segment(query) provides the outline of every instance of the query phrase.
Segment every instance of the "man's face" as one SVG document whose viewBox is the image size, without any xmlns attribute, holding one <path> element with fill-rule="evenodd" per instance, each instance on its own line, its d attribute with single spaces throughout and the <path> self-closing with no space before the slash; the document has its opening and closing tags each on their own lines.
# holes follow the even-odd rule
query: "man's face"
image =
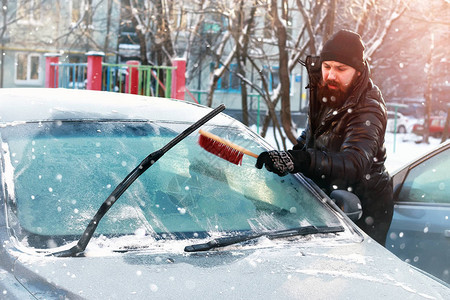
<svg viewBox="0 0 450 300">
<path fill-rule="evenodd" d="M 324 61 L 321 66 L 322 72 L 322 82 L 324 87 L 328 87 L 331 93 L 334 91 L 338 93 L 347 93 L 352 86 L 355 79 L 361 74 L 354 69 L 354 68 L 342 63 L 334 61 Z"/>
<path fill-rule="evenodd" d="M 339 62 L 333 61 L 324 61 L 321 66 L 322 70 L 322 81 L 319 87 L 319 93 L 321 101 L 329 107 L 336 108 L 340 107 L 348 97 L 355 82 L 360 74 L 354 68 Z"/>
</svg>

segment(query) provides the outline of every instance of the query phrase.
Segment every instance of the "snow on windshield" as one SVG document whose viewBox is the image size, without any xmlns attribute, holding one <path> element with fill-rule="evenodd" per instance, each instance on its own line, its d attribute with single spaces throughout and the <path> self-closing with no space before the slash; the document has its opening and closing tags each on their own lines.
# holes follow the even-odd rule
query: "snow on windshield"
<svg viewBox="0 0 450 300">
<path fill-rule="evenodd" d="M 333 226 L 341 223 L 293 176 L 279 177 L 272 173 L 254 168 L 254 157 L 245 157 L 242 166 L 236 166 L 205 151 L 197 144 L 197 137 L 193 136 L 186 139 L 171 150 L 145 173 L 128 189 L 100 222 L 97 233 L 112 236 L 135 234 L 139 232 L 159 238 L 192 238 L 209 236 L 208 232 L 266 231 L 291 228 L 303 225 Z M 103 202 L 119 183 L 150 153 L 162 147 L 174 137 L 177 131 L 187 126 L 172 124 L 170 129 L 145 122 L 83 122 L 51 122 L 4 128 L 2 135 L 8 146 L 11 159 L 10 168 L 14 173 L 14 183 L 10 197 L 10 213 L 19 219 L 23 238 L 32 247 L 45 247 L 63 244 L 77 238 Z M 246 134 L 233 132 L 227 127 L 208 128 L 227 139 L 233 138 L 257 154 L 262 151 L 262 147 Z"/>
</svg>

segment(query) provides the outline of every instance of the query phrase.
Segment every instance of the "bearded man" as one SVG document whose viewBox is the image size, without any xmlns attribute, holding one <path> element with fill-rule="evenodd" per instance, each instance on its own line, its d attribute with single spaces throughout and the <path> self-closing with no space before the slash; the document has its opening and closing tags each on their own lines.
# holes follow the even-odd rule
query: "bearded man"
<svg viewBox="0 0 450 300">
<path fill-rule="evenodd" d="M 392 182 L 385 168 L 386 152 L 384 145 L 387 117 L 386 107 L 380 90 L 372 82 L 368 63 L 364 56 L 365 47 L 358 33 L 341 29 L 326 42 L 319 57 L 307 57 L 305 64 L 309 77 L 310 101 L 307 126 L 298 139 L 292 150 L 261 152 L 255 166 L 260 169 L 264 166 L 269 170 L 281 176 L 291 173 L 301 172 L 312 180 L 328 194 L 336 189 L 347 190 L 357 195 L 362 202 L 363 216 L 355 223 L 377 242 L 384 246 L 393 213 L 393 193 Z"/>
</svg>

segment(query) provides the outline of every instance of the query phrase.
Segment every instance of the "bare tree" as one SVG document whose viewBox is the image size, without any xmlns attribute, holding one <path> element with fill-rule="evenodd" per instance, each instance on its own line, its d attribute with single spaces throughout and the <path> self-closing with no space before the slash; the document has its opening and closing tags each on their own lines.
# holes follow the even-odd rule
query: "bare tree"
<svg viewBox="0 0 450 300">
<path fill-rule="evenodd" d="M 425 102 L 425 110 L 424 127 L 423 138 L 422 142 L 429 144 L 430 126 L 431 106 L 433 94 L 432 88 L 433 62 L 432 57 L 433 59 L 434 47 L 434 36 L 435 35 L 431 34 L 431 39 L 430 48 L 427 56 L 426 73 L 426 89 L 424 94 Z"/>
<path fill-rule="evenodd" d="M 305 2 L 306 6 L 301 0 L 296 0 L 297 10 L 289 9 L 287 1 L 281 0 L 281 7 L 278 1 L 272 0 L 270 3 L 270 16 L 273 18 L 272 27 L 278 48 L 279 58 L 279 72 L 280 82 L 278 87 L 274 89 L 271 98 L 272 106 L 276 106 L 281 98 L 281 111 L 280 113 L 284 132 L 289 140 L 294 144 L 296 140 L 296 130 L 292 123 L 290 115 L 289 79 L 292 71 L 297 63 L 298 59 L 303 56 L 307 48 L 309 48 L 309 53 L 315 56 L 318 45 L 318 39 L 322 34 L 324 21 L 327 15 L 327 7 L 323 1 L 315 2 Z M 298 10 L 304 19 L 303 27 L 296 32 L 298 36 L 288 36 L 286 27 L 290 17 L 288 14 Z M 267 115 L 263 123 L 261 135 L 265 136 L 267 129 L 270 124 L 270 120 L 273 120 L 273 116 Z M 283 134 L 279 134 L 282 141 L 283 147 L 286 148 Z M 281 12 L 281 19 L 278 13 L 279 9 Z"/>
<path fill-rule="evenodd" d="M 8 25 L 10 24 L 11 20 L 9 20 L 8 10 L 4 8 L 7 8 L 8 0 L 2 0 L 2 5 L 1 22 L 2 20 L 0 31 L 1 48 L 2 52 L 0 54 L 1 54 L 0 63 L 1 64 L 0 69 L 0 88 L 3 88 L 4 68 L 4 55 L 3 55 L 6 42 L 5 39 L 5 35 L 7 31 Z"/>
<path fill-rule="evenodd" d="M 95 1 L 91 0 L 81 1 L 73 1 L 72 5 L 79 5 L 67 8 L 67 3 L 62 0 L 58 0 L 54 2 L 55 7 L 51 7 L 49 1 L 30 1 L 34 5 L 30 7 L 25 6 L 26 10 L 24 14 L 36 15 L 40 18 L 41 28 L 38 35 L 35 35 L 32 40 L 22 38 L 21 42 L 28 46 L 51 48 L 56 50 L 75 51 L 102 51 L 106 53 L 115 53 L 115 43 L 111 42 L 113 38 L 117 38 L 117 30 L 118 26 L 113 18 L 113 10 L 119 7 L 114 0 L 103 0 Z M 28 30 L 33 27 L 25 27 L 21 30 Z M 16 27 L 16 34 L 19 34 L 20 29 Z"/>
<path fill-rule="evenodd" d="M 232 39 L 231 30 L 227 30 L 222 34 L 221 34 L 214 45 L 210 45 L 210 49 L 214 65 L 208 89 L 206 105 L 211 106 L 212 104 L 214 93 L 217 87 L 218 81 L 228 69 L 236 54 L 237 45 L 231 43 Z M 210 3 L 210 7 L 207 8 L 206 12 L 212 16 L 218 15 L 226 19 L 228 23 L 232 22 L 232 15 L 236 9 L 236 3 L 230 1 L 226 1 L 223 3 Z"/>
<path fill-rule="evenodd" d="M 24 20 L 30 12 L 36 9 L 39 9 L 38 4 L 31 1 L 22 1 L 21 5 L 21 10 L 17 11 L 18 6 L 8 5 L 10 4 L 8 0 L 2 0 L 2 5 L 0 17 L 1 21 L 0 28 L 1 53 L 0 64 L 0 88 L 3 88 L 4 72 L 4 53 L 6 44 L 10 43 L 10 35 L 7 34 L 11 26 L 19 22 Z"/>
<path fill-rule="evenodd" d="M 245 5 L 249 1 L 239 0 L 239 6 L 234 18 L 230 24 L 230 30 L 232 33 L 233 38 L 236 45 L 236 53 L 235 57 L 237 62 L 237 72 L 240 78 L 245 78 L 246 62 L 248 60 L 249 52 L 248 54 L 250 38 L 253 33 L 253 29 L 255 25 L 255 19 L 257 4 L 258 0 L 251 2 L 249 8 Z M 249 125 L 248 106 L 247 97 L 248 99 L 247 84 L 242 79 L 240 82 L 242 111 L 242 122 L 247 125 Z M 247 10 L 249 14 L 246 14 Z"/>
<path fill-rule="evenodd" d="M 278 42 L 279 58 L 279 75 L 280 81 L 281 113 L 281 121 L 284 130 L 289 140 L 294 141 L 296 140 L 296 132 L 292 131 L 292 126 L 290 104 L 290 72 L 288 68 L 288 60 L 289 60 L 287 47 L 288 39 L 286 24 L 288 20 L 288 1 L 284 0 L 281 1 L 281 17 L 278 13 L 278 0 L 272 0 L 270 6 L 270 13 L 274 21 L 274 27 Z"/>
<path fill-rule="evenodd" d="M 170 8 L 173 7 L 173 1 L 153 0 L 147 0 L 143 1 L 135 0 L 128 0 L 124 9 L 127 15 L 129 16 L 138 36 L 140 44 L 140 54 L 142 64 L 146 65 L 150 64 L 161 65 L 170 65 L 175 55 L 170 26 L 169 27 L 170 12 Z"/>
<path fill-rule="evenodd" d="M 450 91 L 448 83 L 448 70 L 449 66 L 448 55 L 448 41 L 450 37 L 448 16 L 450 12 L 450 2 L 443 0 L 433 0 L 425 2 L 417 0 L 412 0 L 406 10 L 391 29 L 378 52 L 373 55 L 374 79 L 382 90 L 386 100 L 406 104 L 413 100 L 422 104 L 424 109 L 424 115 L 418 116 L 426 119 L 423 125 L 427 125 L 432 114 L 448 112 L 448 95 Z M 424 136 L 423 141 L 427 142 L 428 137 Z M 431 41 L 430 36 L 434 36 L 433 43 Z"/>
</svg>

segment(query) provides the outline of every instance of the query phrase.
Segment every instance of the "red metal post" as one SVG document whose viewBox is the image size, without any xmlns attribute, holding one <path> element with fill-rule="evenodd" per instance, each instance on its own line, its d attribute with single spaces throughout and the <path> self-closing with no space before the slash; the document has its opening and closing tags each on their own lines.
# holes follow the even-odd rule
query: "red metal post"
<svg viewBox="0 0 450 300">
<path fill-rule="evenodd" d="M 135 60 L 131 60 L 126 62 L 127 65 L 129 65 L 128 70 L 126 77 L 126 81 L 125 90 L 126 93 L 134 94 L 138 94 L 139 74 L 139 72 L 138 67 L 130 67 L 132 66 L 136 66 L 140 65 L 140 62 Z"/>
<path fill-rule="evenodd" d="M 57 53 L 47 53 L 43 55 L 45 56 L 45 87 L 48 88 L 57 88 L 58 86 L 58 67 L 50 64 L 55 63 L 59 63 L 59 58 L 61 55 Z"/>
<path fill-rule="evenodd" d="M 86 89 L 89 90 L 101 90 L 102 84 L 102 63 L 103 57 L 106 55 L 102 52 L 97 52 L 91 51 L 85 54 L 88 56 L 87 73 L 87 80 Z"/>
<path fill-rule="evenodd" d="M 179 58 L 172 61 L 172 65 L 176 68 L 173 75 L 172 80 L 172 98 L 183 100 L 185 99 L 185 93 L 186 89 L 185 87 L 186 79 L 185 75 L 186 71 L 186 60 L 181 58 Z"/>
</svg>

